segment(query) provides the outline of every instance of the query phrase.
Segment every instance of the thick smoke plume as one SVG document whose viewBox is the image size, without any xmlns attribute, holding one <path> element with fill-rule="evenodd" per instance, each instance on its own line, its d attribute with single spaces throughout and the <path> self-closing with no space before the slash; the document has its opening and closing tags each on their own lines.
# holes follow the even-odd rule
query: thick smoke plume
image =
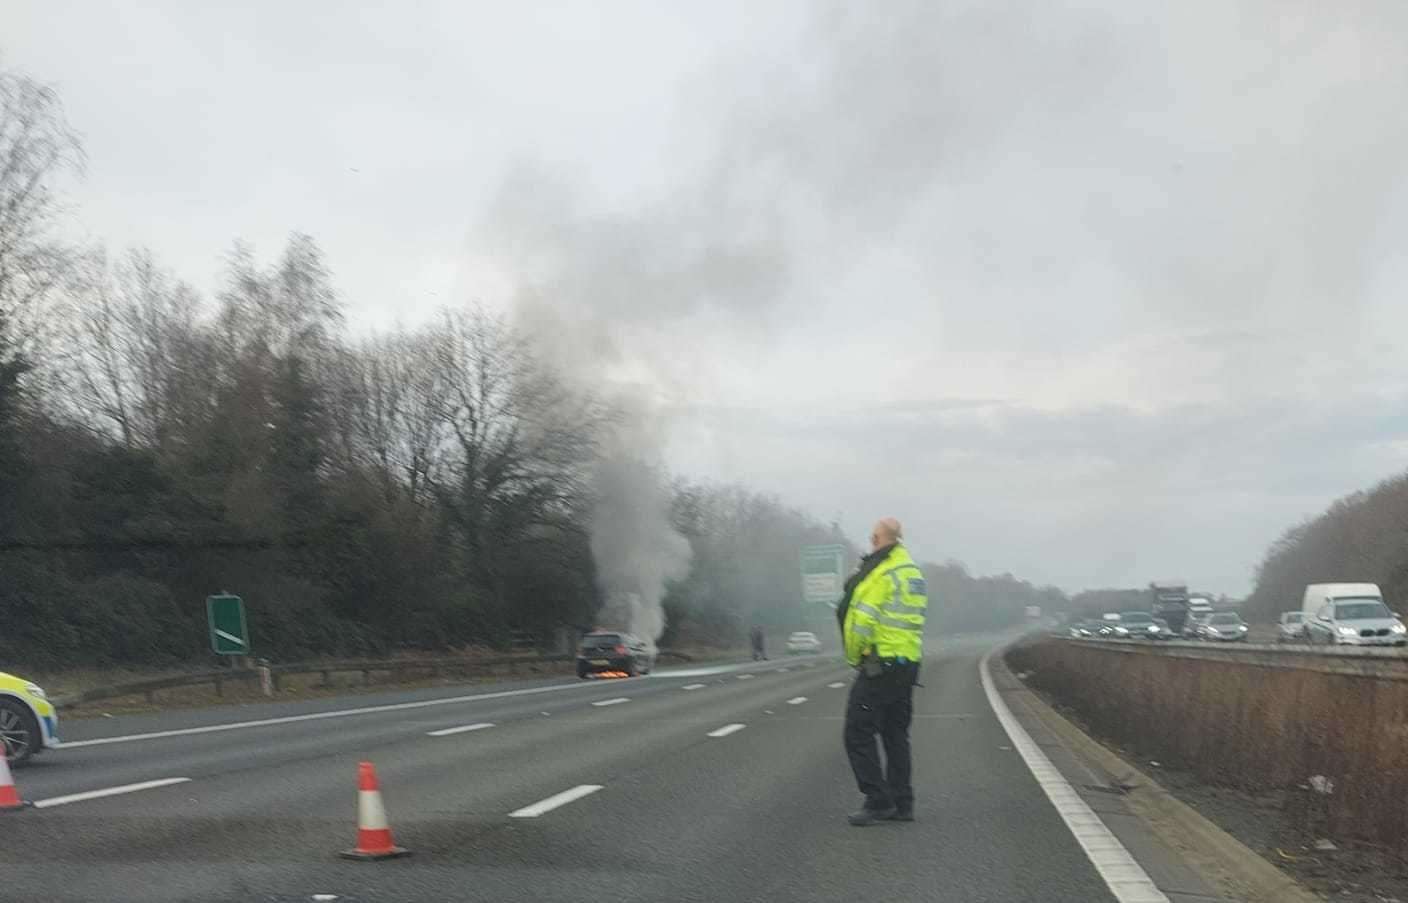
<svg viewBox="0 0 1408 903">
<path fill-rule="evenodd" d="M 783 279 L 780 250 L 768 224 L 753 221 L 747 205 L 712 184 L 684 197 L 622 217 L 587 213 L 562 178 L 526 165 L 507 179 L 483 231 L 483 243 L 516 286 L 515 314 L 542 357 L 576 387 L 596 395 L 614 414 L 591 477 L 594 499 L 590 541 L 605 604 L 599 618 L 602 626 L 628 630 L 654 642 L 667 626 L 662 602 L 670 581 L 686 577 L 692 557 L 689 541 L 672 526 L 664 454 L 676 392 L 674 343 L 663 340 L 686 319 L 714 309 L 741 312 L 769 300 Z"/>
</svg>

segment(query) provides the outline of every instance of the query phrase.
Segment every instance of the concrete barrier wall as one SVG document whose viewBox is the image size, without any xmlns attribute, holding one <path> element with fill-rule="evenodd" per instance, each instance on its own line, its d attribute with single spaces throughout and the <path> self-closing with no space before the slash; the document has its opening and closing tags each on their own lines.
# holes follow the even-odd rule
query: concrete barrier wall
<svg viewBox="0 0 1408 903">
<path fill-rule="evenodd" d="M 1009 665 L 1032 685 L 1072 711 L 1096 736 L 1116 742 L 1144 759 L 1155 759 L 1192 773 L 1205 783 L 1279 796 L 1281 815 L 1309 835 L 1360 839 L 1408 851 L 1408 682 L 1400 678 L 1401 659 L 1384 657 L 1289 656 L 1279 651 L 1202 649 L 1048 639 L 1015 647 L 1008 655 Z"/>
</svg>

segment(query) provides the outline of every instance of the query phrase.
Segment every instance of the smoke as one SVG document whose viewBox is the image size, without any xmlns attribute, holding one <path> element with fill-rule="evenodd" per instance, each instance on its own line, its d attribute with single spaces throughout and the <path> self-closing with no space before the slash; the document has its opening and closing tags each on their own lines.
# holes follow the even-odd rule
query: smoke
<svg viewBox="0 0 1408 903">
<path fill-rule="evenodd" d="M 597 501 L 593 512 L 591 546 L 605 603 L 598 620 L 603 624 L 621 628 L 654 641 L 663 634 L 666 624 L 662 601 L 668 581 L 681 579 L 688 575 L 692 554 L 688 541 L 669 525 L 669 499 L 663 475 L 656 462 L 641 459 L 620 434 L 593 471 Z"/>
<path fill-rule="evenodd" d="M 674 197 L 624 216 L 594 213 L 564 177 L 543 167 L 524 162 L 505 179 L 480 234 L 481 245 L 515 285 L 514 310 L 520 327 L 542 357 L 575 388 L 600 398 L 613 415 L 592 473 L 591 547 L 605 604 L 599 622 L 657 641 L 667 626 L 662 601 L 670 582 L 688 575 L 692 554 L 690 543 L 672 525 L 664 452 L 682 396 L 690 391 L 690 379 L 679 368 L 678 344 L 670 340 L 681 323 L 716 310 L 735 317 L 758 310 L 777 294 L 785 277 L 779 239 L 772 225 L 718 178 L 699 183 L 689 197 Z"/>
</svg>

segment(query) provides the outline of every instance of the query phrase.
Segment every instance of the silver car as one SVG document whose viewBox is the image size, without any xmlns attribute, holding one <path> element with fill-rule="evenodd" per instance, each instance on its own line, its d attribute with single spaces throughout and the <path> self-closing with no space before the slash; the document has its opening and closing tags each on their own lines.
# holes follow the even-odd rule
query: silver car
<svg viewBox="0 0 1408 903">
<path fill-rule="evenodd" d="M 1213 612 L 1200 629 L 1200 637 L 1205 640 L 1228 642 L 1246 642 L 1249 628 L 1237 612 Z"/>
<path fill-rule="evenodd" d="M 1326 602 L 1305 625 L 1309 642 L 1331 645 L 1380 646 L 1403 646 L 1408 640 L 1408 630 L 1403 623 L 1381 600 L 1373 598 L 1344 598 Z"/>
<path fill-rule="evenodd" d="M 1305 623 L 1303 611 L 1289 611 L 1281 613 L 1278 623 L 1277 643 L 1283 643 L 1302 642 L 1305 638 Z"/>
</svg>

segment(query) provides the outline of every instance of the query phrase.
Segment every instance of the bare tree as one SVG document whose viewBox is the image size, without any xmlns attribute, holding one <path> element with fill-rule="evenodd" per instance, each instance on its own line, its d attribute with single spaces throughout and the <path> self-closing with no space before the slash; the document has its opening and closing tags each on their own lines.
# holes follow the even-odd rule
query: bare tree
<svg viewBox="0 0 1408 903">
<path fill-rule="evenodd" d="M 31 342 L 40 323 L 39 308 L 70 271 L 74 251 L 53 235 L 60 208 L 53 184 L 64 170 L 81 171 L 83 156 L 80 141 L 68 125 L 56 93 L 48 87 L 14 72 L 0 72 L 0 320 L 17 333 L 9 338 L 12 354 Z"/>
<path fill-rule="evenodd" d="M 436 408 L 447 431 L 448 452 L 429 476 L 437 497 L 464 540 L 471 564 L 482 583 L 496 598 L 502 598 L 500 550 L 505 543 L 530 542 L 547 531 L 572 528 L 578 508 L 585 496 L 586 471 L 595 454 L 604 414 L 595 400 L 576 395 L 533 355 L 527 343 L 504 322 L 478 309 L 446 313 L 437 336 L 435 361 L 443 377 Z"/>
<path fill-rule="evenodd" d="M 76 407 L 84 423 L 106 425 L 126 447 L 161 448 L 191 422 L 210 410 L 213 382 L 209 375 L 209 338 L 206 325 L 200 322 L 200 300 L 193 289 L 156 265 L 149 251 L 132 251 L 114 266 L 101 256 L 92 256 L 86 278 L 77 281 L 67 325 L 69 344 L 63 367 L 66 402 Z"/>
</svg>

